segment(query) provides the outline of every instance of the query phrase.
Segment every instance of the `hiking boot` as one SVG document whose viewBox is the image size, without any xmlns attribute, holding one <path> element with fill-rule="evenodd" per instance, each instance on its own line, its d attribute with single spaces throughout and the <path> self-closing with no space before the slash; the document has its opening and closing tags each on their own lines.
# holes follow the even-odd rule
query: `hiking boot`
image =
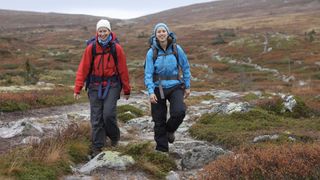
<svg viewBox="0 0 320 180">
<path fill-rule="evenodd" d="M 118 145 L 119 141 L 117 140 L 112 140 L 111 142 L 111 146 L 114 147 L 116 147 Z"/>
<path fill-rule="evenodd" d="M 175 137 L 174 132 L 167 132 L 167 136 L 168 140 L 169 143 L 173 143 L 175 139 Z"/>
<path fill-rule="evenodd" d="M 92 159 L 103 151 L 102 150 L 101 148 L 93 148 L 90 153 L 90 159 Z"/>
</svg>

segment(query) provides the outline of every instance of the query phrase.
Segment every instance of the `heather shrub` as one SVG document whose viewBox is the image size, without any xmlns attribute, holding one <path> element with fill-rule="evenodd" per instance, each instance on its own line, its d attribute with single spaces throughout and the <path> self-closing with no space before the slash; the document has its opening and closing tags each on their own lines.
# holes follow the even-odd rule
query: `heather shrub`
<svg viewBox="0 0 320 180">
<path fill-rule="evenodd" d="M 286 144 L 278 146 L 274 145 L 259 146 L 255 146 L 243 148 L 234 153 L 223 156 L 205 166 L 203 170 L 199 174 L 199 179 L 277 179 L 294 179 L 298 180 L 303 179 L 320 179 L 320 146 L 319 142 L 314 144 Z"/>
<path fill-rule="evenodd" d="M 64 88 L 56 88 L 52 90 L 46 90 L 18 92 L 0 92 L 0 112 L 5 112 L 20 111 L 37 108 L 47 107 L 54 106 L 71 104 L 77 102 L 79 102 L 74 100 L 72 91 L 70 89 Z M 87 96 L 81 96 L 80 102 L 83 102 L 87 100 Z"/>
</svg>

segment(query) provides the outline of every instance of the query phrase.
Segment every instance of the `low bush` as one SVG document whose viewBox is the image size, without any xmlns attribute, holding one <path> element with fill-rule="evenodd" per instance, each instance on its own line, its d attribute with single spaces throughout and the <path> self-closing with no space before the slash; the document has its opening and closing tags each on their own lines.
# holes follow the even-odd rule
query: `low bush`
<svg viewBox="0 0 320 180">
<path fill-rule="evenodd" d="M 306 179 L 320 179 L 320 143 L 314 144 L 286 144 L 278 146 L 276 145 L 260 146 L 256 146 L 244 148 L 232 154 L 222 156 L 204 167 L 204 170 L 199 173 L 199 178 L 202 179 L 291 179 L 295 180 Z"/>
</svg>

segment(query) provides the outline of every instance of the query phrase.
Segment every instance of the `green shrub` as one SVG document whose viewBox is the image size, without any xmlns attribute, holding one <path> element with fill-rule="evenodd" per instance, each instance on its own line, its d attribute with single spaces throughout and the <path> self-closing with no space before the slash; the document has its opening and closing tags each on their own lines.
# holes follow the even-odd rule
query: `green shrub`
<svg viewBox="0 0 320 180">
<path fill-rule="evenodd" d="M 70 173 L 71 171 L 70 167 L 68 166 L 66 162 L 61 161 L 51 165 L 40 164 L 42 163 L 30 162 L 23 164 L 24 170 L 19 172 L 16 174 L 14 175 L 19 179 L 24 180 L 39 179 L 54 180 L 58 179 L 59 175 L 65 173 Z"/>
<path fill-rule="evenodd" d="M 288 111 L 283 112 L 284 107 L 283 100 L 279 97 L 273 97 L 275 98 L 263 100 L 258 103 L 258 106 L 270 112 L 275 113 L 278 115 L 287 116 L 285 117 L 302 118 L 302 117 L 305 118 L 310 117 L 312 114 L 312 110 L 304 103 L 302 99 L 298 97 L 294 97 L 295 101 L 296 99 L 297 104 L 293 107 L 292 112 Z"/>
</svg>

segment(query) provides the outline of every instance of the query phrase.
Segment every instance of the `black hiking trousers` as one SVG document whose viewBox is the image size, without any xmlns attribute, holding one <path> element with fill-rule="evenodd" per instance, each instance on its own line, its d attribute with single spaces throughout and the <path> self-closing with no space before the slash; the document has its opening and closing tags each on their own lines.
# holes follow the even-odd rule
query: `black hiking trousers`
<svg viewBox="0 0 320 180">
<path fill-rule="evenodd" d="M 178 128 L 183 121 L 186 113 L 186 106 L 184 102 L 184 89 L 182 85 L 177 85 L 170 88 L 163 88 L 165 98 L 161 99 L 160 95 L 159 88 L 155 88 L 155 95 L 157 96 L 158 102 L 155 104 L 151 103 L 151 108 L 152 118 L 154 122 L 154 138 L 156 142 L 156 150 L 166 152 L 170 151 L 169 150 L 167 133 L 174 133 Z M 166 101 L 168 100 L 170 104 L 170 116 L 167 121 L 167 106 Z"/>
<path fill-rule="evenodd" d="M 92 149 L 100 149 L 106 145 L 106 137 L 109 137 L 111 141 L 115 142 L 120 140 L 120 131 L 117 122 L 117 101 L 120 97 L 121 86 L 120 82 L 113 82 L 105 99 L 98 99 L 98 87 L 93 85 L 89 89 L 88 95 L 90 102 L 90 119 L 92 131 Z"/>
</svg>

